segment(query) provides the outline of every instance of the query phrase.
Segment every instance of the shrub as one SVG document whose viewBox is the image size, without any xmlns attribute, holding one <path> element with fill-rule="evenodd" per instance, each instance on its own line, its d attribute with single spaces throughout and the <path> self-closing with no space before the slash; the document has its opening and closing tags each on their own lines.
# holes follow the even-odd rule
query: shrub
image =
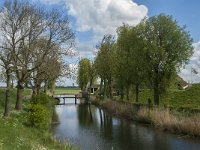
<svg viewBox="0 0 200 150">
<path fill-rule="evenodd" d="M 44 93 L 42 91 L 39 95 L 33 96 L 31 101 L 34 105 L 35 104 L 47 105 L 49 101 L 49 97 Z"/>
<path fill-rule="evenodd" d="M 46 108 L 40 104 L 34 104 L 30 105 L 28 118 L 28 122 L 31 126 L 41 129 L 46 129 L 48 128 L 49 118 L 48 120 L 49 116 L 49 113 L 47 109 L 48 108 Z"/>
</svg>

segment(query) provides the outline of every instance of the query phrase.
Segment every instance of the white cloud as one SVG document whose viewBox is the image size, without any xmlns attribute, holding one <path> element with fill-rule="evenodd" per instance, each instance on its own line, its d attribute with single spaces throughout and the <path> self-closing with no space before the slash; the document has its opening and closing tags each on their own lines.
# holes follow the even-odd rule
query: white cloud
<svg viewBox="0 0 200 150">
<path fill-rule="evenodd" d="M 76 28 L 76 30 L 80 32 L 84 32 L 88 31 L 92 33 L 92 37 L 91 40 L 81 41 L 77 40 L 76 43 L 77 43 L 76 48 L 79 52 L 81 58 L 85 57 L 91 59 L 95 57 L 96 50 L 95 46 L 101 39 L 105 34 L 111 34 L 116 35 L 116 29 L 124 23 L 131 25 L 136 25 L 146 16 L 148 11 L 147 7 L 143 5 L 139 5 L 131 0 L 39 0 L 43 3 L 49 5 L 58 4 L 60 5 L 65 4 L 66 8 L 67 8 L 68 14 L 75 18 L 75 24 L 71 24 Z"/>
<path fill-rule="evenodd" d="M 91 43 L 93 42 L 89 42 L 83 43 L 78 41 L 77 44 L 77 45 L 79 52 L 81 58 L 86 58 L 93 59 L 95 56 L 95 51 L 96 49 L 94 44 Z"/>
<path fill-rule="evenodd" d="M 198 42 L 193 44 L 194 48 L 194 53 L 191 59 L 191 60 L 195 62 L 199 62 L 200 60 L 200 41 Z"/>
<path fill-rule="evenodd" d="M 81 32 L 90 31 L 94 34 L 93 35 L 92 40 L 86 43 L 85 42 L 83 43 L 78 41 L 77 45 L 79 50 L 82 57 L 88 57 L 93 58 L 95 53 L 95 44 L 97 44 L 105 34 L 111 34 L 116 35 L 116 28 L 123 24 L 121 23 L 126 23 L 131 25 L 135 25 L 139 23 L 147 14 L 148 9 L 145 6 L 136 4 L 136 3 L 131 0 L 77 0 L 65 0 L 69 15 L 70 15 L 76 18 L 76 24 L 75 24 L 77 31 Z"/>
<path fill-rule="evenodd" d="M 147 14 L 147 7 L 146 7 L 142 5 L 138 5 L 134 2 L 131 0 L 66 0 L 66 6 L 68 7 L 68 11 L 70 15 L 76 18 L 76 22 L 77 30 L 82 32 L 87 31 L 92 31 L 93 33 L 102 35 L 111 33 L 112 34 L 116 33 L 115 32 L 117 27 L 119 27 L 123 23 L 127 23 L 131 25 L 135 25 L 139 23 Z"/>
<path fill-rule="evenodd" d="M 198 42 L 193 44 L 194 49 L 194 53 L 190 59 L 190 60 L 189 64 L 184 67 L 179 74 L 184 80 L 191 83 L 191 82 L 194 83 L 200 83 L 200 41 Z M 197 74 L 196 74 L 192 72 L 192 68 L 196 70 L 199 73 Z"/>
<path fill-rule="evenodd" d="M 147 11 L 148 11 L 147 7 L 143 5 L 139 5 L 131 0 L 39 0 L 42 2 L 48 5 L 57 4 L 64 4 L 64 2 L 68 12 L 68 14 L 75 18 L 75 26 L 77 31 L 81 32 L 90 31 L 93 33 L 92 36 L 92 40 L 86 43 L 84 42 L 82 43 L 78 41 L 78 45 L 77 43 L 78 48 L 76 48 L 82 52 L 79 53 L 85 56 L 89 54 L 89 52 L 85 52 L 90 50 L 90 54 L 94 53 L 95 46 L 101 39 L 105 34 L 111 34 L 116 35 L 116 28 L 125 23 L 132 25 L 136 25 L 137 24 L 146 16 L 147 16 Z"/>
<path fill-rule="evenodd" d="M 60 2 L 64 1 L 62 0 L 32 0 L 36 2 L 39 1 L 40 1 L 45 4 L 51 5 L 60 4 Z"/>
</svg>

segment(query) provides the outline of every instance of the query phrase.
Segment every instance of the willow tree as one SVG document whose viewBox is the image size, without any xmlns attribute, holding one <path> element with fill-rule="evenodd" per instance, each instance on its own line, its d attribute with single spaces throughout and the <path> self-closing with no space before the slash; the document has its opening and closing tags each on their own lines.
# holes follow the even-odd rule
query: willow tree
<svg viewBox="0 0 200 150">
<path fill-rule="evenodd" d="M 129 71 L 131 75 L 131 79 L 133 86 L 135 90 L 135 96 L 136 102 L 139 102 L 139 89 L 142 83 L 144 83 L 146 79 L 145 78 L 146 74 L 145 67 L 146 62 L 144 58 L 145 56 L 144 45 L 144 41 L 142 37 L 141 36 L 144 26 L 144 25 L 142 22 L 138 25 L 130 28 L 129 33 L 129 42 L 130 54 L 129 58 L 131 61 L 130 60 L 131 69 L 128 69 L 131 71 Z"/>
<path fill-rule="evenodd" d="M 124 26 L 119 27 L 117 31 L 118 35 L 117 43 L 117 47 L 116 56 L 117 60 L 115 61 L 117 68 L 115 75 L 119 85 L 123 83 L 123 89 L 121 86 L 121 93 L 124 93 L 124 89 L 126 94 L 126 99 L 129 100 L 129 94 L 130 88 L 133 82 L 132 78 L 133 72 L 132 62 L 134 61 L 131 57 L 132 53 L 131 48 L 130 31 L 131 27 L 127 25 L 122 25 Z"/>
<path fill-rule="evenodd" d="M 104 97 L 107 97 L 112 98 L 112 81 L 113 75 L 112 77 L 113 67 L 113 48 L 115 41 L 114 42 L 114 37 L 111 35 L 105 35 L 102 40 L 99 46 L 98 45 L 99 50 L 97 56 L 95 60 L 95 67 L 97 75 L 100 77 L 101 81 L 100 88 L 100 92 L 103 93 Z M 102 92 L 102 85 L 104 86 Z"/>
<path fill-rule="evenodd" d="M 159 98 L 162 93 L 170 82 L 173 75 L 182 65 L 186 63 L 192 54 L 193 53 L 192 40 L 189 34 L 185 29 L 185 28 L 178 25 L 177 21 L 172 18 L 172 16 L 168 16 L 161 14 L 160 15 L 151 17 L 145 21 L 145 26 L 143 32 L 143 38 L 145 42 L 145 48 L 146 58 L 145 59 L 148 64 L 146 68 L 148 74 L 148 78 L 153 88 L 154 94 L 154 104 L 159 106 Z"/>
<path fill-rule="evenodd" d="M 90 59 L 85 58 L 83 59 L 79 62 L 78 68 L 77 81 L 77 82 L 82 91 L 86 90 L 86 88 L 90 81 L 90 76 L 91 64 L 89 60 Z"/>
<path fill-rule="evenodd" d="M 142 24 L 139 25 L 134 27 L 133 26 L 125 25 L 119 27 L 117 31 L 118 35 L 115 61 L 116 67 L 115 72 L 115 76 L 117 83 L 121 89 L 121 93 L 123 96 L 123 92 L 125 88 L 126 98 L 128 101 L 129 99 L 129 93 L 130 89 L 134 86 L 136 98 L 136 102 L 140 101 L 139 100 L 139 87 L 143 81 L 144 79 L 144 72 L 145 74 L 144 67 L 144 50 L 143 52 L 144 45 L 142 37 L 141 39 Z"/>
</svg>

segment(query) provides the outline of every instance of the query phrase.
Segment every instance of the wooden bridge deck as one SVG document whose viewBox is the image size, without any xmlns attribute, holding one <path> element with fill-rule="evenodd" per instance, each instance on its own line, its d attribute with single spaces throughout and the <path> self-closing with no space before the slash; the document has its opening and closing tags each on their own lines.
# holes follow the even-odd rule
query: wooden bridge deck
<svg viewBox="0 0 200 150">
<path fill-rule="evenodd" d="M 74 96 L 68 95 L 70 96 L 63 96 L 55 95 L 54 98 L 58 100 L 60 101 L 58 102 L 61 102 L 61 99 L 65 100 L 62 102 L 64 103 L 59 103 L 59 105 L 65 105 L 67 100 L 65 99 L 75 99 L 75 104 L 77 104 L 77 98 L 81 98 L 75 95 Z"/>
<path fill-rule="evenodd" d="M 77 104 L 77 99 L 80 98 L 85 98 L 86 101 L 88 101 L 90 96 L 88 96 L 90 95 L 84 92 L 81 93 L 83 94 L 71 95 L 54 95 L 53 97 L 58 100 L 60 101 L 58 102 L 61 102 L 61 99 L 63 99 L 63 103 L 58 103 L 60 104 L 58 105 L 65 105 L 68 98 L 69 99 L 75 99 L 75 104 Z"/>
</svg>

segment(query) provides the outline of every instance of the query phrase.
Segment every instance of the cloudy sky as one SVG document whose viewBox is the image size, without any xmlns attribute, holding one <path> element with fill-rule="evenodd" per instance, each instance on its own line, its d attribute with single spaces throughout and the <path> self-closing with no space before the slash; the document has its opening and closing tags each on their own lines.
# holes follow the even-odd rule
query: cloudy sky
<svg viewBox="0 0 200 150">
<path fill-rule="evenodd" d="M 200 1 L 196 0 L 192 0 L 188 1 L 184 0 L 31 0 L 47 7 L 54 7 L 60 9 L 62 9 L 68 13 L 70 17 L 71 26 L 76 34 L 76 48 L 79 53 L 81 57 L 86 57 L 90 59 L 94 59 L 95 48 L 96 44 L 100 41 L 104 34 L 111 34 L 115 35 L 116 28 L 124 23 L 127 23 L 131 25 L 135 25 L 140 22 L 140 20 L 146 16 L 148 17 L 162 13 L 168 14 L 173 16 L 178 22 L 181 26 L 185 25 L 187 26 L 186 30 L 189 31 L 194 42 L 195 52 L 188 65 L 182 70 L 180 74 L 186 81 L 199 82 L 200 80 L 200 76 L 191 73 L 191 67 L 195 68 L 196 70 L 200 72 L 200 34 L 200 12 L 199 8 L 200 4 Z M 66 82 L 65 85 L 71 85 L 76 82 L 72 80 L 67 80 L 67 84 Z M 73 63 L 77 62 L 77 60 L 73 59 L 69 62 Z M 2 1 L 0 1 L 1 6 Z"/>
</svg>

